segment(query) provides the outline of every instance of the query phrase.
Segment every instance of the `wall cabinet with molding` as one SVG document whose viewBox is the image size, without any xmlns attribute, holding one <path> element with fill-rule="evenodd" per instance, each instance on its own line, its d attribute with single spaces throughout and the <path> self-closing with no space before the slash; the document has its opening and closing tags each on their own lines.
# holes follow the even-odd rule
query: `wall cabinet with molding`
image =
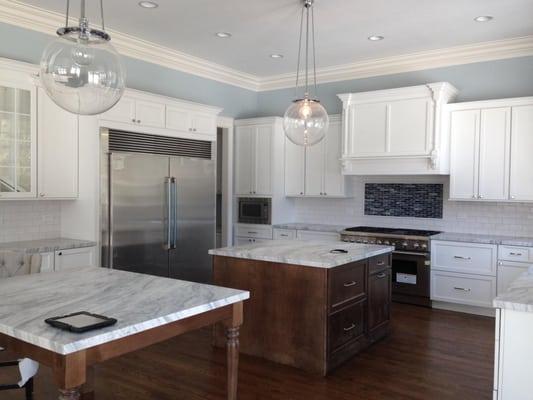
<svg viewBox="0 0 533 400">
<path fill-rule="evenodd" d="M 449 142 L 447 132 L 442 120 L 443 106 L 455 98 L 457 91 L 450 83 L 440 82 L 419 86 L 359 93 L 340 94 L 339 98 L 343 101 L 343 139 L 342 150 L 343 170 L 344 174 L 361 175 L 449 174 Z"/>
<path fill-rule="evenodd" d="M 285 137 L 285 195 L 293 197 L 307 196 L 314 197 L 343 197 L 347 195 L 344 176 L 342 175 L 341 160 L 341 117 L 333 114 L 330 118 L 330 123 L 328 132 L 322 141 L 310 147 L 298 146 Z"/>
<path fill-rule="evenodd" d="M 520 98 L 457 104 L 448 106 L 451 136 L 450 200 L 501 201 L 533 201 L 533 161 L 531 161 L 530 150 L 533 146 L 533 98 Z"/>
</svg>

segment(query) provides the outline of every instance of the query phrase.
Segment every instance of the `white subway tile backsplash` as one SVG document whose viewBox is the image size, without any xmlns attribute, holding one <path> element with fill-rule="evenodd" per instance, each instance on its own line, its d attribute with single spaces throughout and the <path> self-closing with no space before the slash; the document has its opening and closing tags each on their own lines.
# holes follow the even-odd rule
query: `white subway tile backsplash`
<svg viewBox="0 0 533 400">
<path fill-rule="evenodd" d="M 437 230 L 453 232 L 510 235 L 533 236 L 533 206 L 529 203 L 513 203 L 457 202 L 445 200 L 449 197 L 449 178 L 444 176 L 395 176 L 391 177 L 346 177 L 352 182 L 355 197 L 346 199 L 296 198 L 295 221 L 309 223 L 325 223 L 352 226 L 363 225 Z M 364 215 L 364 186 L 365 182 L 374 183 L 443 183 L 444 190 L 443 219 L 437 219 L 372 216 Z"/>
<path fill-rule="evenodd" d="M 41 239 L 60 237 L 61 225 L 61 203 L 57 201 L 37 201 L 30 200 L 26 201 L 4 201 L 0 202 L 0 242 L 9 242 L 13 241 Z"/>
</svg>

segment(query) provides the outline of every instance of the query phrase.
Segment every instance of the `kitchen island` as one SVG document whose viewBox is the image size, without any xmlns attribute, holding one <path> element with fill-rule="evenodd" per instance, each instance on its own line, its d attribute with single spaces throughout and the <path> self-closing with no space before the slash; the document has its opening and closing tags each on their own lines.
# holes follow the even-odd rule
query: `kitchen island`
<svg viewBox="0 0 533 400">
<path fill-rule="evenodd" d="M 391 287 L 390 260 L 393 247 L 388 246 L 335 242 L 288 240 L 275 240 L 262 243 L 211 250 L 213 256 L 214 284 L 250 291 L 250 300 L 244 304 L 245 321 L 241 328 L 241 352 L 299 368 L 317 374 L 324 375 L 374 342 L 387 335 L 390 315 Z M 215 343 L 223 345 L 223 331 L 219 327 L 215 333 Z"/>
</svg>

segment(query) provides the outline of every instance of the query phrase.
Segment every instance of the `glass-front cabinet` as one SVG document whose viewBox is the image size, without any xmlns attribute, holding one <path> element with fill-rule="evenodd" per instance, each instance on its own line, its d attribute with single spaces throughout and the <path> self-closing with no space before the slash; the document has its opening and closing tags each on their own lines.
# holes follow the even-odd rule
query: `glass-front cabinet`
<svg viewBox="0 0 533 400">
<path fill-rule="evenodd" d="M 0 77 L 0 199 L 36 197 L 36 90 L 27 74 L 9 73 L 1 75 L 10 75 Z"/>
</svg>

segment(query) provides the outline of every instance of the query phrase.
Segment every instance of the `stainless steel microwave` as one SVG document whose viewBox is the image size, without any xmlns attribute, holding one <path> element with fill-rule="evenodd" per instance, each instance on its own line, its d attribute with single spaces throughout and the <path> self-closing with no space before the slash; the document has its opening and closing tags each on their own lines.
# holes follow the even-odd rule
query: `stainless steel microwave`
<svg viewBox="0 0 533 400">
<path fill-rule="evenodd" d="M 239 210 L 238 217 L 238 223 L 264 224 L 271 224 L 271 198 L 239 198 L 238 201 Z"/>
</svg>

